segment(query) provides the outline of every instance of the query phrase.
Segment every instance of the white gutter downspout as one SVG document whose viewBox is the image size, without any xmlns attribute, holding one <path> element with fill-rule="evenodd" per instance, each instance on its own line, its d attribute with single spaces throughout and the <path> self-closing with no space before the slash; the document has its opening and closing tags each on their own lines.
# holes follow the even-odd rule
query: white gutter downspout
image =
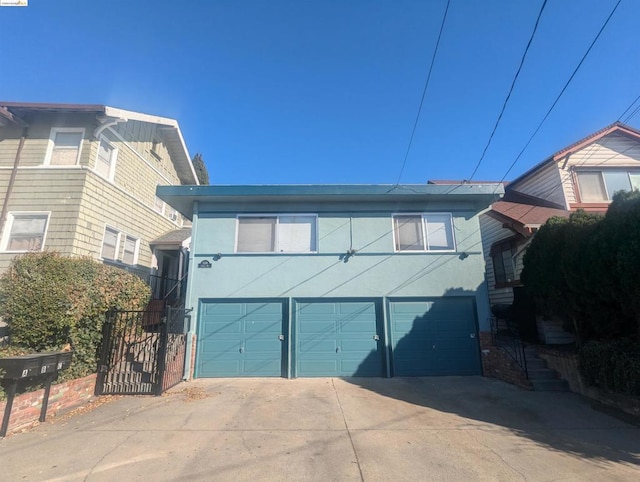
<svg viewBox="0 0 640 482">
<path fill-rule="evenodd" d="M 191 240 L 191 246 L 189 251 L 188 274 L 185 302 L 185 310 L 187 307 L 187 303 L 193 303 L 192 297 L 196 265 L 195 266 L 194 256 L 197 237 L 198 223 L 198 215 L 199 209 L 198 202 L 194 200 L 193 207 L 192 227 Z M 187 381 L 192 378 L 192 370 L 193 346 L 196 336 L 196 326 L 198 313 L 194 306 L 190 306 L 190 321 L 186 338 L 185 361 L 183 375 L 183 380 Z M 194 365 L 193 371 L 196 370 Z"/>
</svg>

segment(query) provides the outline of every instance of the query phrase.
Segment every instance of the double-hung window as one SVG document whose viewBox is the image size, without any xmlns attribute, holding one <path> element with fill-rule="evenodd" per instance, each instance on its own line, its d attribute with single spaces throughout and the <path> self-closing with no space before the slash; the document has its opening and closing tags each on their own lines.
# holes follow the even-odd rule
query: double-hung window
<svg viewBox="0 0 640 482">
<path fill-rule="evenodd" d="M 393 216 L 393 225 L 395 250 L 399 252 L 434 251 L 455 251 L 455 241 L 454 237 L 452 215 L 449 213 L 421 213 L 417 214 L 399 214 Z"/>
<path fill-rule="evenodd" d="M 606 202 L 611 200 L 616 192 L 621 191 L 625 191 L 640 190 L 640 170 L 610 169 L 607 170 L 580 170 L 576 172 L 582 202 Z"/>
<path fill-rule="evenodd" d="M 62 166 L 77 165 L 79 158 L 82 144 L 82 140 L 84 136 L 84 129 L 78 128 L 52 128 L 50 138 L 45 164 L 56 166 Z"/>
<path fill-rule="evenodd" d="M 101 253 L 101 257 L 106 260 L 121 261 L 125 264 L 132 265 L 137 263 L 137 259 L 139 247 L 139 239 L 111 227 L 107 226 L 104 234 Z"/>
<path fill-rule="evenodd" d="M 117 149 L 103 137 L 102 137 L 99 142 L 95 168 L 96 172 L 108 179 L 113 179 L 114 169 L 117 156 Z"/>
<path fill-rule="evenodd" d="M 2 251 L 22 252 L 29 251 L 41 251 L 44 246 L 44 241 L 48 223 L 49 213 L 10 213 L 7 219 L 7 226 L 6 233 L 2 242 Z"/>
<path fill-rule="evenodd" d="M 241 253 L 255 252 L 260 253 L 310 253 L 317 252 L 317 217 L 313 215 L 292 214 L 292 215 L 244 215 L 238 217 L 236 248 L 236 252 Z"/>
</svg>

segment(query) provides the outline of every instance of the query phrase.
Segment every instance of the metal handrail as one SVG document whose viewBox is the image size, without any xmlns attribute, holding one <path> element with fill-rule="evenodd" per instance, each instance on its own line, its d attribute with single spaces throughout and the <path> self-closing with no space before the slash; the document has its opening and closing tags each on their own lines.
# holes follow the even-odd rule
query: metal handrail
<svg viewBox="0 0 640 482">
<path fill-rule="evenodd" d="M 491 317 L 491 326 L 492 340 L 494 345 L 499 348 L 509 356 L 521 370 L 527 379 L 529 378 L 525 348 L 525 344 L 522 339 L 516 327 L 515 327 L 507 319 L 507 325 L 508 329 L 507 333 L 502 333 L 498 330 L 496 317 Z"/>
</svg>

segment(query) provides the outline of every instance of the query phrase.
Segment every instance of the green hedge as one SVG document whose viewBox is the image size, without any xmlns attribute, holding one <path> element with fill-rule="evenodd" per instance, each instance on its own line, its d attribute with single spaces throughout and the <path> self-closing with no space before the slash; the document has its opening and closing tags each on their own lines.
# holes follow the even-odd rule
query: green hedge
<svg viewBox="0 0 640 482">
<path fill-rule="evenodd" d="M 629 339 L 602 342 L 596 341 L 588 342 L 579 349 L 579 361 L 581 374 L 586 382 L 591 385 L 600 387 L 608 390 L 633 396 L 640 396 L 640 344 L 636 343 Z"/>
<path fill-rule="evenodd" d="M 630 338 L 640 340 L 640 192 L 618 192 L 605 216 L 576 212 L 569 218 L 550 218 L 534 237 L 525 255 L 521 279 L 525 287 L 535 300 L 538 313 L 544 316 L 559 316 L 567 322 L 567 327 L 576 334 L 578 345 L 591 340 Z"/>
<path fill-rule="evenodd" d="M 54 252 L 29 253 L 16 258 L 9 269 L 0 278 L 0 314 L 9 327 L 10 344 L 8 350 L 21 350 L 32 352 L 59 350 L 68 345 L 74 350 L 72 366 L 61 374 L 61 380 L 81 377 L 95 372 L 105 313 L 110 309 L 139 310 L 145 307 L 150 297 L 150 287 L 136 276 L 119 269 L 106 266 L 91 259 L 66 257 Z"/>
</svg>

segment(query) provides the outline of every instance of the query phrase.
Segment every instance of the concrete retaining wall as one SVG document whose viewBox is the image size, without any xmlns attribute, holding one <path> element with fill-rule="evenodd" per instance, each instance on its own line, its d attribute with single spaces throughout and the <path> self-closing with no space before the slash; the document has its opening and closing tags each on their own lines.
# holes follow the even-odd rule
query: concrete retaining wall
<svg viewBox="0 0 640 482">
<path fill-rule="evenodd" d="M 563 352 L 543 346 L 537 346 L 538 355 L 547 362 L 548 367 L 557 371 L 560 377 L 568 382 L 571 391 L 578 393 L 604 405 L 623 411 L 636 417 L 640 417 L 640 399 L 636 399 L 620 394 L 609 392 L 596 387 L 588 386 L 582 379 L 580 375 L 578 358 L 577 354 Z"/>
</svg>

